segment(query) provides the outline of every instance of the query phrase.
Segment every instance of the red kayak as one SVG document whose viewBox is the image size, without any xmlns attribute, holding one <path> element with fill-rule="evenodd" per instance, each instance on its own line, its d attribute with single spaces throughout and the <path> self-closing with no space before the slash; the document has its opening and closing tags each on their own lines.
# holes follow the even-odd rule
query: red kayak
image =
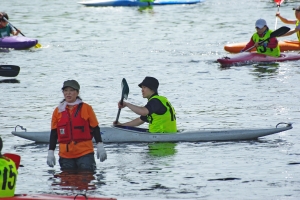
<svg viewBox="0 0 300 200">
<path fill-rule="evenodd" d="M 300 60 L 300 54 L 296 53 L 281 53 L 280 57 L 276 57 L 268 56 L 264 54 L 249 52 L 243 52 L 245 53 L 240 53 L 232 56 L 230 57 L 224 57 L 216 60 L 221 64 L 222 67 L 227 67 L 235 65 L 241 65 L 259 63 L 267 63 L 282 62 L 287 61 Z"/>
<path fill-rule="evenodd" d="M 96 197 L 92 197 L 80 195 L 66 196 L 60 195 L 42 194 L 38 194 L 36 195 L 17 195 L 13 197 L 1 198 L 0 199 L 3 200 L 16 200 L 14 199 L 21 200 L 64 200 L 69 199 L 84 200 L 88 199 L 89 200 L 118 200 L 114 198 L 112 198 Z"/>
</svg>

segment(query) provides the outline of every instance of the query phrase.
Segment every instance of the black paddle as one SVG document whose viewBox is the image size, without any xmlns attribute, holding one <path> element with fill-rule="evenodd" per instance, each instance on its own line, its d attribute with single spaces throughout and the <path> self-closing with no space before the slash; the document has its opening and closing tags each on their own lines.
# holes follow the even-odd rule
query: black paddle
<svg viewBox="0 0 300 200">
<path fill-rule="evenodd" d="M 18 75 L 20 70 L 20 67 L 15 65 L 0 65 L 0 76 L 9 77 L 14 77 Z"/>
<path fill-rule="evenodd" d="M 129 87 L 125 78 L 123 78 L 121 84 L 122 91 L 121 100 L 121 105 L 123 105 L 123 101 L 125 97 L 126 100 L 128 97 L 129 91 Z M 117 125 L 118 121 L 120 114 L 121 110 L 119 107 L 118 113 L 116 119 L 116 123 Z"/>
<path fill-rule="evenodd" d="M 259 42 L 259 45 L 263 44 L 263 43 L 271 38 L 278 37 L 283 35 L 289 31 L 291 29 L 288 27 L 285 26 L 281 27 L 271 33 L 269 38 L 268 38 L 264 40 Z M 254 48 L 256 46 L 253 46 L 249 48 L 244 51 L 245 52 L 247 52 Z"/>
</svg>

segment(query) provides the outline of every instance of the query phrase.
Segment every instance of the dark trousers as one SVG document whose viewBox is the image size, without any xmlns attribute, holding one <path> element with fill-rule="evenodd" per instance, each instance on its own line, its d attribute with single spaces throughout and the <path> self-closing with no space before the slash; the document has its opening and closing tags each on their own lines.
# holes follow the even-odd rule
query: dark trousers
<svg viewBox="0 0 300 200">
<path fill-rule="evenodd" d="M 81 157 L 75 158 L 64 158 L 60 157 L 59 159 L 59 163 L 62 171 L 65 170 L 82 170 L 95 171 L 96 169 L 96 165 L 94 155 L 94 153 L 89 153 L 91 154 L 87 154 Z"/>
</svg>

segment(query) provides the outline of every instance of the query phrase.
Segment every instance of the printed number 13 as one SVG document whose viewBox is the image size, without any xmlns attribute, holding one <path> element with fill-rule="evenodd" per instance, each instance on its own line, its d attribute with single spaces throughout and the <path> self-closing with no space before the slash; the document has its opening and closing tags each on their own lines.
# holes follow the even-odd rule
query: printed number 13
<svg viewBox="0 0 300 200">
<path fill-rule="evenodd" d="M 13 166 L 11 165 L 9 165 L 10 170 L 5 167 L 3 171 L 0 171 L 0 178 L 2 174 L 3 180 L 3 181 L 1 189 L 4 190 L 6 189 L 6 185 L 11 191 L 14 187 L 16 182 L 16 172 L 15 174 L 12 170 Z M 13 179 L 13 183 L 12 181 L 8 181 L 8 177 L 9 179 Z"/>
</svg>

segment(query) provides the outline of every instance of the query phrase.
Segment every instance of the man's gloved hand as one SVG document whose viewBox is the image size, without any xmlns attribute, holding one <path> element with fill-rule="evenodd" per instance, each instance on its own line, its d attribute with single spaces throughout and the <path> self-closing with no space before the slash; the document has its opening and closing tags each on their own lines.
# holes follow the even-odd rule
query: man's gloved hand
<svg viewBox="0 0 300 200">
<path fill-rule="evenodd" d="M 107 155 L 102 142 L 98 142 L 96 146 L 97 146 L 97 159 L 101 158 L 100 159 L 100 162 L 102 162 L 106 160 L 107 159 Z"/>
<path fill-rule="evenodd" d="M 50 167 L 53 167 L 56 163 L 55 157 L 54 154 L 54 150 L 48 150 L 47 163 Z"/>
</svg>

